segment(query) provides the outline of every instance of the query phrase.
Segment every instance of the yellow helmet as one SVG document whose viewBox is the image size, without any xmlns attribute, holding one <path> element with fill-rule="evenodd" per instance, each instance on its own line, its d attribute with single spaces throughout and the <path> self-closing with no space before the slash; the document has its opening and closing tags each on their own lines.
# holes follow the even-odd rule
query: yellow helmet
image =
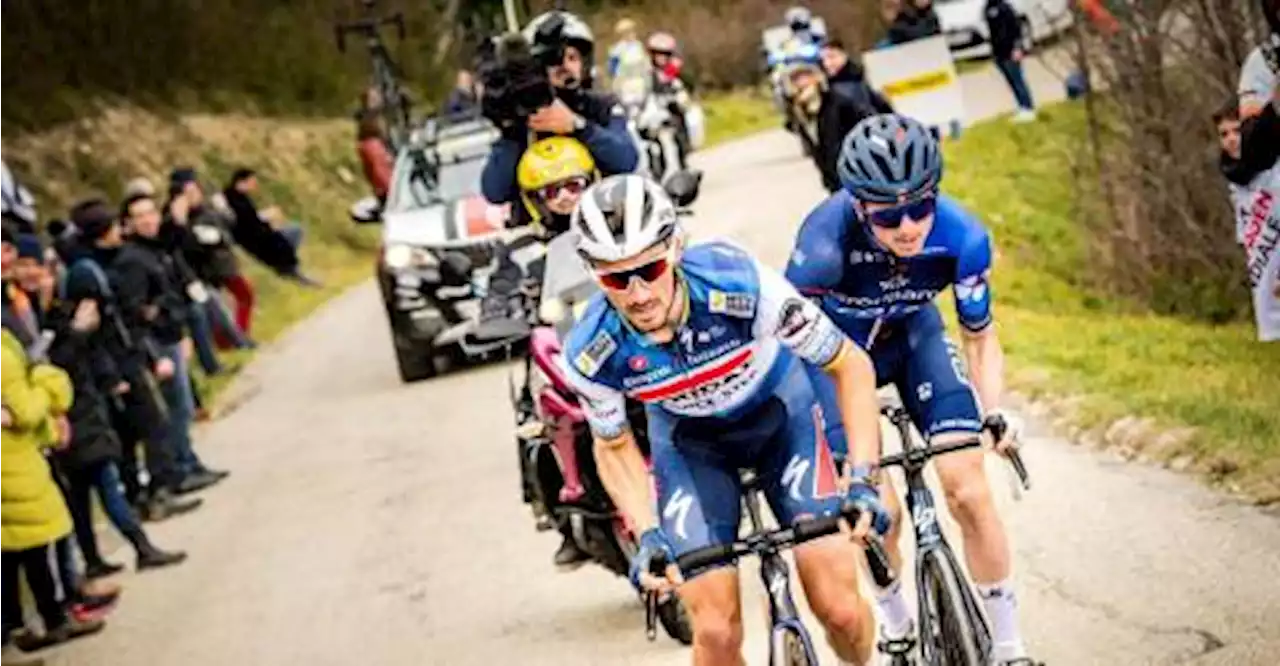
<svg viewBox="0 0 1280 666">
<path fill-rule="evenodd" d="M 517 166 L 517 179 L 523 203 L 535 222 L 542 222 L 547 213 L 535 193 L 547 186 L 563 182 L 576 177 L 583 177 L 591 181 L 596 180 L 596 165 L 588 149 L 579 141 L 571 137 L 553 136 L 532 143 L 525 151 Z"/>
</svg>

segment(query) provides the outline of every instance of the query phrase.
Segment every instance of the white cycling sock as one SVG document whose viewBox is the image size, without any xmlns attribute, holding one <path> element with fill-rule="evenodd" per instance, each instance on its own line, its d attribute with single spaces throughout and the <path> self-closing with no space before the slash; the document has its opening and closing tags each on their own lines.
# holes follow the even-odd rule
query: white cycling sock
<svg viewBox="0 0 1280 666">
<path fill-rule="evenodd" d="M 1019 627 L 1017 612 L 1018 604 L 1011 577 L 998 582 L 989 584 L 977 584 L 977 589 L 987 615 L 992 625 L 993 641 L 993 659 L 995 663 L 1025 657 L 1026 653 Z"/>
<path fill-rule="evenodd" d="M 899 578 L 887 588 L 878 588 L 876 595 L 876 602 L 883 625 L 883 638 L 892 639 L 903 638 L 911 629 L 912 616 Z"/>
</svg>

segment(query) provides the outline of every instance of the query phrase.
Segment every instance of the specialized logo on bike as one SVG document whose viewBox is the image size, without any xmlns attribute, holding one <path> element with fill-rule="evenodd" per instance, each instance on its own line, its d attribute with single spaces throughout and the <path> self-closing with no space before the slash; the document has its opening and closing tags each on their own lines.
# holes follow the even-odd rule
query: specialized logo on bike
<svg viewBox="0 0 1280 666">
<path fill-rule="evenodd" d="M 599 331 L 589 344 L 574 358 L 574 364 L 586 377 L 592 377 L 597 373 L 602 365 L 617 349 L 617 344 L 609 334 L 603 331 Z"/>
</svg>

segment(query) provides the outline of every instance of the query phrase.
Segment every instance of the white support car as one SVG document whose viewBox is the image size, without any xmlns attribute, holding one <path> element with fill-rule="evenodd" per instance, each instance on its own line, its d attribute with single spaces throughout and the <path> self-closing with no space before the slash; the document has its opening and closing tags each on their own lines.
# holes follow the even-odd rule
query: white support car
<svg viewBox="0 0 1280 666">
<path fill-rule="evenodd" d="M 935 0 L 934 7 L 951 50 L 957 59 L 988 58 L 991 54 L 988 29 L 984 13 L 987 0 Z M 1068 0 L 1008 0 L 1021 19 L 1027 47 L 1056 35 L 1072 25 L 1073 19 Z"/>
</svg>

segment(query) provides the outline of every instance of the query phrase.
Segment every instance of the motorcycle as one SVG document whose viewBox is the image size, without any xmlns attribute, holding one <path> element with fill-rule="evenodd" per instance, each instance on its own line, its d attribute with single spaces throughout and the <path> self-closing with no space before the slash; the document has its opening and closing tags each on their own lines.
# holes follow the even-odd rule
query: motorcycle
<svg viewBox="0 0 1280 666">
<path fill-rule="evenodd" d="M 688 167 L 687 156 L 695 146 L 702 143 L 702 108 L 692 105 L 686 90 L 672 87 L 656 88 L 649 79 L 637 78 L 618 82 L 619 99 L 628 116 L 628 125 L 640 150 L 643 162 L 642 168 L 656 181 L 665 184 L 678 174 L 693 174 L 687 177 L 700 178 L 702 173 Z M 684 108 L 690 108 L 690 113 L 685 113 Z"/>
<path fill-rule="evenodd" d="M 593 450 L 594 444 L 580 400 L 561 371 L 562 342 L 597 287 L 576 254 L 574 235 L 565 232 L 548 244 L 538 315 L 539 323 L 530 334 L 524 386 L 518 389 L 513 374 L 508 385 L 517 420 L 517 440 L 525 502 L 534 508 L 535 517 L 565 527 L 580 549 L 595 562 L 620 576 L 628 576 L 629 562 L 638 549 L 638 534 L 614 505 L 597 473 Z M 692 629 L 687 615 L 677 596 L 670 595 L 658 602 L 655 614 L 667 635 L 688 646 L 692 640 Z M 636 401 L 628 401 L 627 416 L 640 449 L 648 460 L 649 448 L 644 407 Z M 678 205 L 687 206 L 696 195 L 697 183 L 676 177 L 670 189 Z"/>
</svg>

